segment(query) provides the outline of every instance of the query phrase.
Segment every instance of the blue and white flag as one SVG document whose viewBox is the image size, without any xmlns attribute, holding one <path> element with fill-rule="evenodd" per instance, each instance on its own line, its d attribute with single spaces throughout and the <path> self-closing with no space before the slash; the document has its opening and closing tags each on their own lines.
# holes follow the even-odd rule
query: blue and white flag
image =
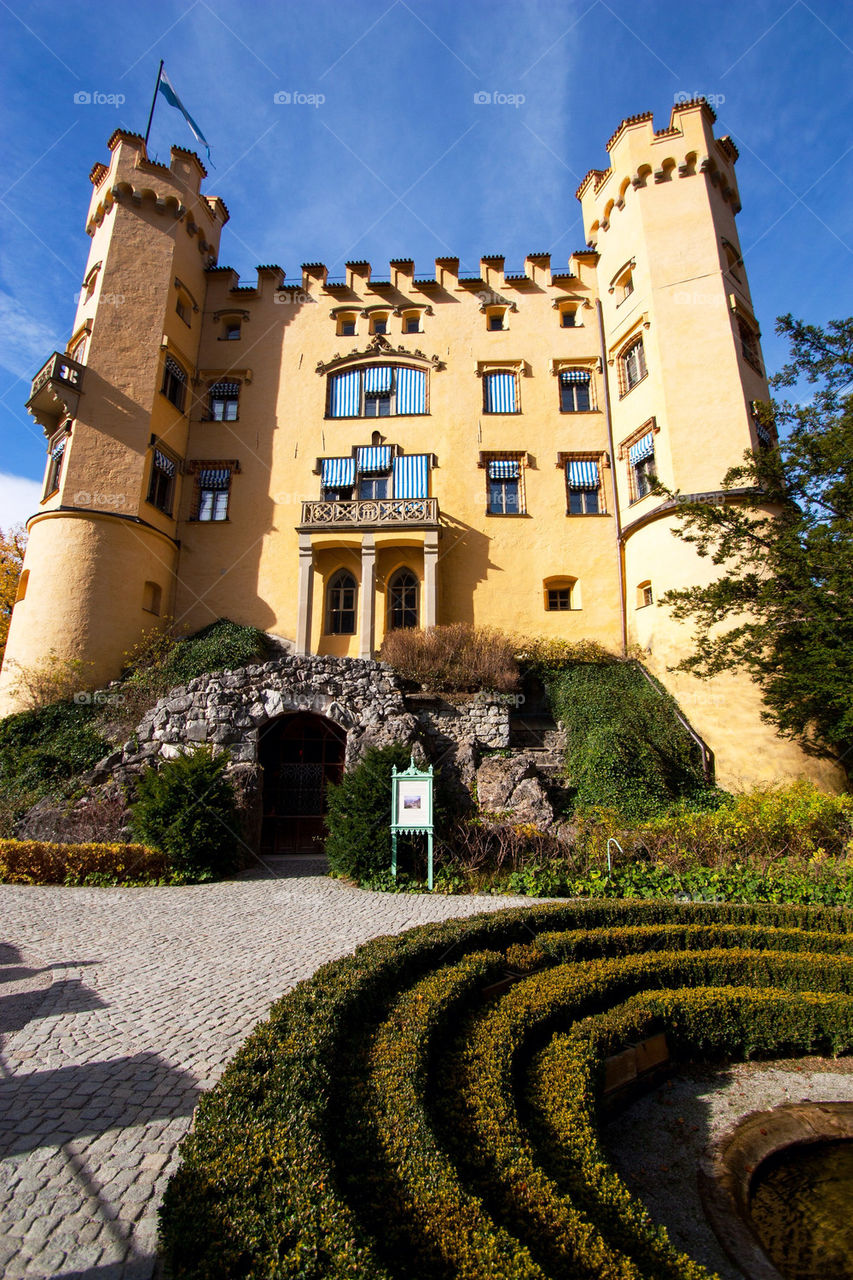
<svg viewBox="0 0 853 1280">
<path fill-rule="evenodd" d="M 181 102 L 164 69 L 161 69 L 158 84 L 158 91 L 162 93 L 168 103 L 182 113 L 194 136 L 206 149 L 208 157 L 210 159 L 210 147 L 200 128 Z"/>
</svg>

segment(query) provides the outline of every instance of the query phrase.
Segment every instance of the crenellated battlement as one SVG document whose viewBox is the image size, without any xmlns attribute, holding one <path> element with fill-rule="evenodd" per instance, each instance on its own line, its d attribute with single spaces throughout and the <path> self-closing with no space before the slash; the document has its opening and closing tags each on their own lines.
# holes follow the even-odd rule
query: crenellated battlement
<svg viewBox="0 0 853 1280">
<path fill-rule="evenodd" d="M 673 105 L 669 126 L 655 131 L 652 112 L 645 112 L 624 119 L 606 142 L 611 161 L 609 169 L 590 169 L 577 189 L 576 196 L 581 202 L 588 241 L 594 247 L 600 234 L 608 231 L 613 210 L 622 209 L 629 192 L 676 179 L 705 175 L 736 214 L 741 208 L 734 168 L 738 155 L 737 148 L 729 137 L 715 138 L 713 130 L 716 114 L 703 97 Z"/>
</svg>

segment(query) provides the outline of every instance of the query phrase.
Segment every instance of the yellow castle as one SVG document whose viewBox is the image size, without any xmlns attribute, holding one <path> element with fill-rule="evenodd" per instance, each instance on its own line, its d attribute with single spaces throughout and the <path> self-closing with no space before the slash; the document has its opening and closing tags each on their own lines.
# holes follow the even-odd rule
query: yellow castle
<svg viewBox="0 0 853 1280">
<path fill-rule="evenodd" d="M 723 786 L 806 775 L 833 786 L 832 766 L 811 759 L 761 721 L 759 692 L 742 676 L 703 682 L 668 670 L 689 647 L 689 634 L 655 603 L 663 592 L 719 572 L 672 535 L 672 509 L 649 491 L 653 475 L 683 494 L 709 496 L 746 450 L 768 444 L 752 406 L 769 395 L 735 219 L 740 207 L 732 140 L 714 137 L 714 112 L 700 100 L 674 106 L 669 127 L 655 131 L 650 112 L 623 121 L 608 142 L 609 169 L 589 171 L 578 189 L 588 244 L 561 267 L 535 252 L 510 271 L 501 254 L 483 256 L 477 273 L 461 273 L 458 258 L 441 257 L 427 276 L 402 259 L 377 272 L 368 261 L 349 261 L 341 278 L 310 262 L 292 284 L 278 266 L 261 266 L 251 286 L 218 262 L 226 205 L 200 190 L 206 171 L 195 154 L 174 146 L 169 166 L 149 161 L 141 136 L 117 130 L 109 140 L 110 162 L 94 165 L 87 227 L 92 246 L 70 340 L 36 375 L 27 407 L 48 437 L 44 498 L 34 517 L 0 685 L 2 712 L 18 708 L 17 673 L 48 654 L 83 659 L 97 683 L 117 676 L 124 654 L 161 618 L 191 632 L 224 615 L 289 640 L 295 652 L 372 658 L 388 629 L 463 621 L 638 650 L 714 753 Z"/>
</svg>

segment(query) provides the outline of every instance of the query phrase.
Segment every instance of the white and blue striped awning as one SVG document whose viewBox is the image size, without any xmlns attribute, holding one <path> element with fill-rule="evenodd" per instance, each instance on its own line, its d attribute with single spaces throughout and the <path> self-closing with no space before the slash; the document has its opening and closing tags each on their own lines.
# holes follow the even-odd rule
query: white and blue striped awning
<svg viewBox="0 0 853 1280">
<path fill-rule="evenodd" d="M 227 468 L 218 468 L 214 469 L 206 469 L 199 472 L 199 485 L 201 489 L 207 490 L 224 491 L 229 488 L 231 471 Z"/>
<path fill-rule="evenodd" d="M 364 393 L 390 393 L 392 385 L 392 365 L 374 365 L 364 368 Z"/>
<path fill-rule="evenodd" d="M 633 466 L 646 459 L 654 455 L 654 433 L 650 431 L 639 440 L 629 447 L 629 463 Z"/>
<path fill-rule="evenodd" d="M 572 460 L 567 463 L 567 479 L 569 487 L 573 489 L 582 489 L 597 490 L 599 486 L 599 471 L 597 462 L 588 460 Z"/>
<path fill-rule="evenodd" d="M 494 372 L 485 374 L 485 411 L 491 413 L 515 413 L 517 409 L 516 382 L 516 375 L 511 372 Z"/>
<path fill-rule="evenodd" d="M 211 397 L 235 397 L 239 396 L 240 386 L 240 382 L 228 381 L 221 381 L 210 386 L 210 393 Z"/>
<path fill-rule="evenodd" d="M 176 471 L 176 465 L 173 461 L 160 451 L 155 449 L 154 454 L 154 465 L 161 471 L 170 477 L 174 476 Z"/>
<path fill-rule="evenodd" d="M 571 369 L 561 371 L 560 378 L 563 383 L 589 383 L 590 379 L 590 375 L 589 370 Z"/>
<path fill-rule="evenodd" d="M 50 458 L 55 461 L 63 456 L 67 442 L 67 436 L 64 436 L 59 442 L 50 449 Z"/>
<path fill-rule="evenodd" d="M 520 465 L 518 460 L 512 459 L 498 459 L 489 461 L 488 468 L 489 480 L 510 479 L 518 479 L 520 472 Z"/>
<path fill-rule="evenodd" d="M 429 494 L 429 455 L 406 455 L 393 458 L 393 497 L 398 498 L 427 498 Z"/>
<path fill-rule="evenodd" d="M 375 474 L 389 471 L 391 467 L 391 446 L 374 446 L 372 447 L 359 447 L 358 452 L 358 469 L 361 474 Z"/>
<path fill-rule="evenodd" d="M 771 446 L 773 442 L 772 434 L 766 425 L 756 419 L 755 422 L 757 436 L 760 442 L 766 446 Z"/>
<path fill-rule="evenodd" d="M 172 356 L 167 355 L 165 359 L 165 367 L 178 379 L 185 384 L 187 380 L 187 376 L 184 370 Z"/>
<path fill-rule="evenodd" d="M 330 388 L 329 411 L 331 417 L 337 417 L 358 416 L 360 411 L 360 371 L 356 369 L 333 375 L 330 380 Z"/>
<path fill-rule="evenodd" d="M 424 370 L 401 365 L 397 372 L 396 414 L 426 414 L 426 374 Z"/>
<path fill-rule="evenodd" d="M 351 488 L 355 481 L 355 459 L 351 456 L 323 459 L 322 468 L 322 488 L 327 489 L 340 489 Z"/>
</svg>

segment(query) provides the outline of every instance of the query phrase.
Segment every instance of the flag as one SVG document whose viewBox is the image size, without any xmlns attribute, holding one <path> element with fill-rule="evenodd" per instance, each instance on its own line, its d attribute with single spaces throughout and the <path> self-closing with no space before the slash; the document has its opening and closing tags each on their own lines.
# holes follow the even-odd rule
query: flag
<svg viewBox="0 0 853 1280">
<path fill-rule="evenodd" d="M 168 103 L 182 113 L 194 136 L 206 149 L 208 157 L 210 157 L 210 147 L 200 128 L 181 102 L 164 69 L 161 69 L 158 84 L 158 91 L 162 93 Z"/>
</svg>

